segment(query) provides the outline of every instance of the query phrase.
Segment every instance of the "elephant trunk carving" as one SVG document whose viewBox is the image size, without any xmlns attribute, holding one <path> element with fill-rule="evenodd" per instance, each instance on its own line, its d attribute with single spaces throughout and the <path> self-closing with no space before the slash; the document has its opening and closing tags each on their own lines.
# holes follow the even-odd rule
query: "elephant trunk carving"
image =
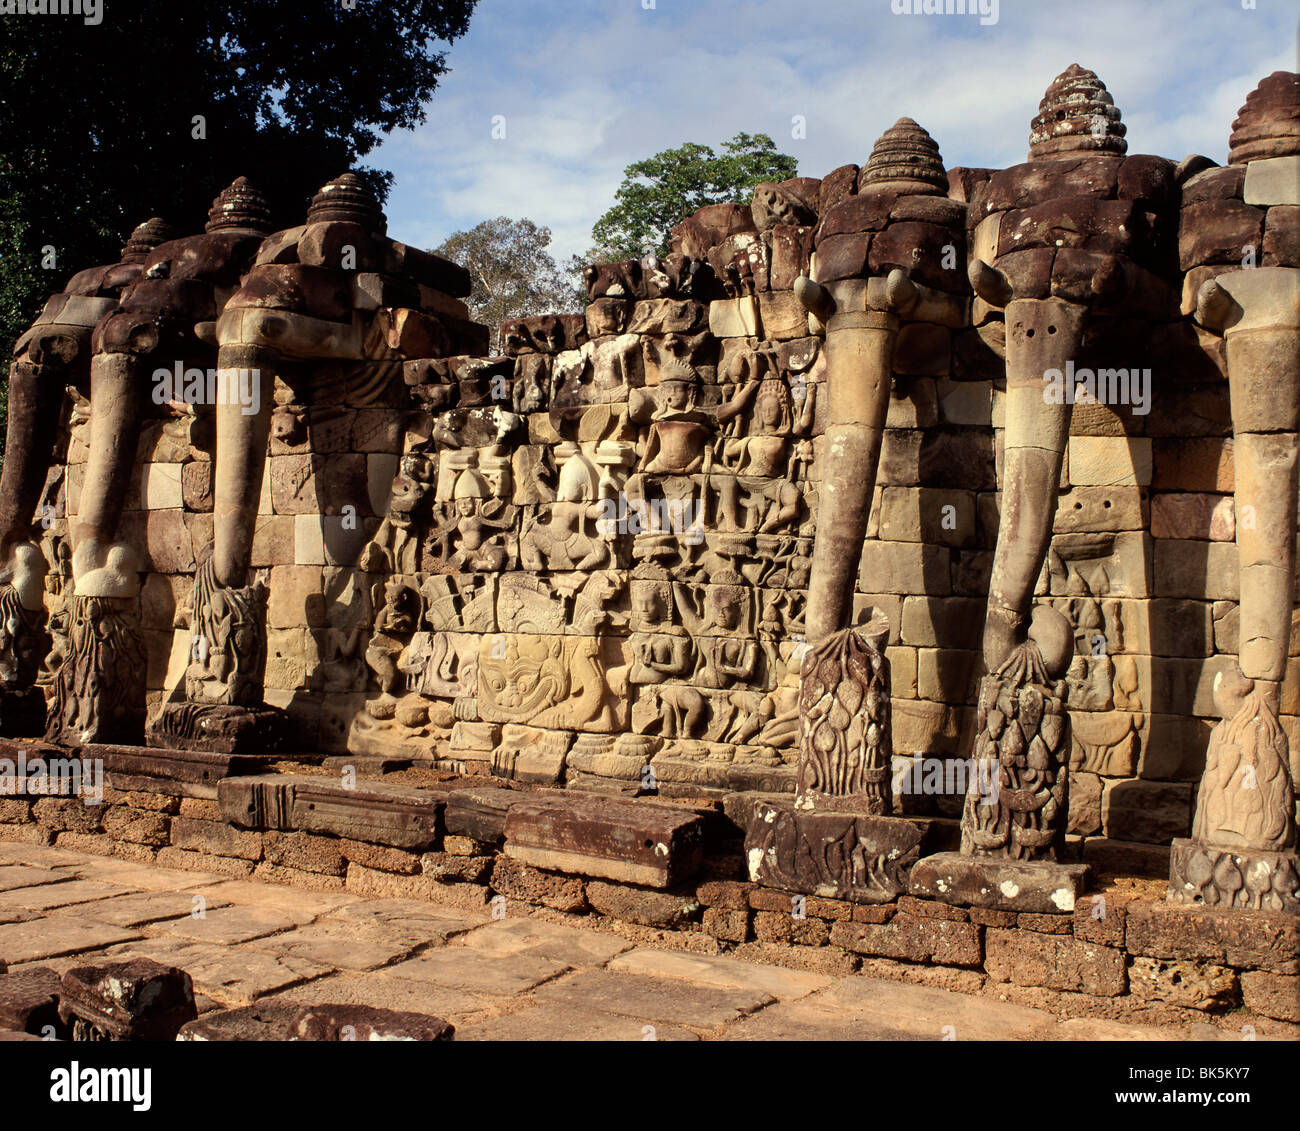
<svg viewBox="0 0 1300 1131">
<path fill-rule="evenodd" d="M 914 304 L 917 291 L 900 269 L 893 271 L 886 282 L 885 310 L 838 311 L 830 290 L 803 278 L 796 284 L 796 292 L 811 314 L 825 322 L 825 351 L 828 367 L 828 417 L 825 431 L 824 468 L 817 514 L 817 535 L 810 578 L 806 626 L 809 643 L 815 644 L 850 626 L 854 585 L 870 514 L 891 388 L 892 358 L 900 323 L 898 314 Z"/>
<path fill-rule="evenodd" d="M 1064 372 L 1067 360 L 1077 357 L 1088 313 L 1087 307 L 1055 299 L 1018 299 L 1006 304 L 1007 382 L 1002 504 L 986 614 L 984 656 L 989 671 L 997 670 L 1025 636 L 1032 597 L 1051 540 L 1056 496 L 1070 428 L 1072 407 L 1067 398 L 1053 404 L 1044 375 L 1054 370 Z"/>
</svg>

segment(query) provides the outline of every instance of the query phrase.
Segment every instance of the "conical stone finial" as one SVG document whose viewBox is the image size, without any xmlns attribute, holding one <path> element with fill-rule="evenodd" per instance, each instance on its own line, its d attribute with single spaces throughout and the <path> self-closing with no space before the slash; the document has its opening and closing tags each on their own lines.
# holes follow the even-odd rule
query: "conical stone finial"
<svg viewBox="0 0 1300 1131">
<path fill-rule="evenodd" d="M 1253 160 L 1289 156 L 1300 154 L 1300 73 L 1277 71 L 1262 80 L 1248 96 L 1235 121 L 1229 142 L 1228 164 L 1243 164 Z"/>
<path fill-rule="evenodd" d="M 386 232 L 386 218 L 374 194 L 367 184 L 355 173 L 347 172 L 324 186 L 312 200 L 307 216 L 307 223 L 334 221 L 359 223 L 371 233 L 381 235 Z"/>
<path fill-rule="evenodd" d="M 859 193 L 893 191 L 915 194 L 947 194 L 948 181 L 938 146 L 927 131 L 910 118 L 903 117 L 881 135 L 860 175 L 858 189 Z"/>
<path fill-rule="evenodd" d="M 123 262 L 139 262 L 144 260 L 152 249 L 174 238 L 174 233 L 170 225 L 164 220 L 158 217 L 152 217 L 134 229 L 122 250 L 121 257 Z"/>
<path fill-rule="evenodd" d="M 232 229 L 247 230 L 268 234 L 272 231 L 271 215 L 268 203 L 262 193 L 245 177 L 240 176 L 215 198 L 210 209 L 204 231 L 210 233 Z"/>
<path fill-rule="evenodd" d="M 1029 160 L 1050 159 L 1089 153 L 1123 155 L 1127 152 L 1126 131 L 1119 111 L 1105 86 L 1095 73 L 1077 64 L 1073 64 L 1052 82 L 1039 105 L 1039 112 L 1031 124 Z"/>
</svg>

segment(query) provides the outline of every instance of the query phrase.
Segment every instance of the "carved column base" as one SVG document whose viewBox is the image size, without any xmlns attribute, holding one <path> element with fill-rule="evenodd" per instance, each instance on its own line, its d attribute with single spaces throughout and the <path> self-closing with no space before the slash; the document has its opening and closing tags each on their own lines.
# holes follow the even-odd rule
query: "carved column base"
<svg viewBox="0 0 1300 1131">
<path fill-rule="evenodd" d="M 295 743 L 295 730 L 286 712 L 276 707 L 174 702 L 165 704 L 159 714 L 149 723 L 144 742 L 150 748 L 195 751 L 226 754 L 276 754 L 293 752 Z"/>
<path fill-rule="evenodd" d="M 907 891 L 910 870 L 925 850 L 933 849 L 929 842 L 935 830 L 929 821 L 881 816 L 862 812 L 806 812 L 789 805 L 756 805 L 744 844 L 751 881 L 769 888 L 859 903 L 888 903 Z"/>
<path fill-rule="evenodd" d="M 1168 902 L 1213 907 L 1270 911 L 1300 914 L 1300 853 L 1293 849 L 1285 851 L 1253 850 L 1221 847 L 1179 837 L 1172 842 Z"/>
<path fill-rule="evenodd" d="M 947 852 L 921 859 L 911 870 L 909 890 L 911 895 L 953 905 L 1032 913 L 1061 913 L 1073 911 L 1078 899 L 1088 888 L 1092 874 L 1090 865 L 973 856 Z"/>
<path fill-rule="evenodd" d="M 145 725 L 146 657 L 139 630 L 137 599 L 75 595 L 68 606 L 67 653 L 54 678 L 46 728 L 46 741 L 74 747 L 96 742 L 132 744 L 139 742 Z"/>
<path fill-rule="evenodd" d="M 47 710 L 45 696 L 39 687 L 23 688 L 0 688 L 0 736 L 12 738 L 34 738 L 45 734 Z"/>
</svg>

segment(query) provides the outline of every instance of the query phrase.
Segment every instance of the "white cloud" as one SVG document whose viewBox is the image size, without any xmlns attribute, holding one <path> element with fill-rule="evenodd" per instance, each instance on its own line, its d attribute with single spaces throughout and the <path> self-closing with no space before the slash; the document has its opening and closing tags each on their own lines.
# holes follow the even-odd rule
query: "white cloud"
<svg viewBox="0 0 1300 1131">
<path fill-rule="evenodd" d="M 946 163 L 998 167 L 1024 160 L 1030 121 L 1048 82 L 1073 61 L 1098 71 L 1124 113 L 1131 152 L 1154 152 L 1176 159 L 1197 151 L 1223 161 L 1232 119 L 1251 87 L 1272 70 L 1294 68 L 1289 16 L 1275 9 L 1244 10 L 1230 0 L 1051 0 L 1001 0 L 998 24 L 980 28 L 977 17 L 893 16 L 888 0 L 661 0 L 649 11 L 637 0 L 565 0 L 565 4 L 481 0 L 467 37 L 449 49 L 450 73 L 430 104 L 427 125 L 391 137 L 366 160 L 398 174 L 388 210 L 394 237 L 427 246 L 493 215 L 527 216 L 552 228 L 557 259 L 586 250 L 592 224 L 610 204 L 626 164 L 689 140 L 715 145 L 740 130 L 771 133 L 780 148 L 798 157 L 803 175 L 820 176 L 845 163 L 863 163 L 875 138 L 901 115 L 915 118 L 937 138 Z M 791 117 L 807 118 L 807 139 L 791 139 Z M 507 139 L 491 140 L 493 115 L 505 115 Z"/>
</svg>

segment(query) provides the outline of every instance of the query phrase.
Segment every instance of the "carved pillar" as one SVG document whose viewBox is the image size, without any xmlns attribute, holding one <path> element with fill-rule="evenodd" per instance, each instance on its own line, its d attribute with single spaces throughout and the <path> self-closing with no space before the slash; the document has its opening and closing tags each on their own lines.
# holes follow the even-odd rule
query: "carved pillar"
<svg viewBox="0 0 1300 1131">
<path fill-rule="evenodd" d="M 1231 398 L 1240 591 L 1238 660 L 1232 669 L 1215 677 L 1214 700 L 1222 718 L 1211 734 L 1190 839 L 1175 840 L 1171 857 L 1170 901 L 1300 913 L 1300 855 L 1296 854 L 1295 803 L 1287 737 L 1278 720 L 1283 683 L 1286 679 L 1295 582 L 1300 411 L 1300 267 L 1269 265 L 1223 273 L 1201 285 L 1195 314 L 1200 325 L 1224 336 Z M 1273 127 L 1285 120 L 1300 90 L 1299 76 L 1278 72 L 1252 92 L 1236 123 L 1228 163 L 1246 165 L 1245 200 L 1261 208 L 1294 203 L 1300 174 L 1300 141 Z"/>
<path fill-rule="evenodd" d="M 774 888 L 869 902 L 889 901 L 905 890 L 909 866 L 918 858 L 927 829 L 925 823 L 893 818 L 889 661 L 883 653 L 890 626 L 878 613 L 864 631 L 852 627 L 853 596 L 870 514 L 890 396 L 894 355 L 902 317 L 959 320 L 964 312 L 963 281 L 926 257 L 942 260 L 941 249 L 961 246 L 964 206 L 942 199 L 948 183 L 936 145 L 924 130 L 905 117 L 881 137 L 861 175 L 860 192 L 822 217 L 822 230 L 833 233 L 817 250 L 817 272 L 825 282 L 798 279 L 796 293 L 825 337 L 828 409 L 806 622 L 809 647 L 802 661 L 800 707 L 801 724 L 798 791 L 793 808 L 762 806 L 754 813 L 746 843 L 752 880 Z M 889 229 L 898 200 L 913 196 L 928 198 L 922 211 L 936 222 Z M 874 239 L 881 241 L 880 274 L 860 278 Z M 914 281 L 895 263 L 901 260 L 927 281 L 952 288 L 944 292 Z"/>
<path fill-rule="evenodd" d="M 912 892 L 948 901 L 1029 911 L 1070 909 L 1087 882 L 1086 866 L 1058 864 L 1068 816 L 1070 729 L 1064 678 L 1074 650 L 1074 631 L 1064 616 L 1047 606 L 1033 607 L 1034 594 L 1051 542 L 1063 460 L 1069 437 L 1074 396 L 1073 377 L 1098 311 L 1107 314 L 1130 302 L 1136 267 L 1117 252 L 1134 246 L 1134 202 L 1089 199 L 1102 177 L 1115 185 L 1112 196 L 1130 191 L 1122 176 L 1126 144 L 1119 112 L 1097 75 L 1074 64 L 1050 85 L 1031 127 L 1029 163 L 996 173 L 985 189 L 986 218 L 977 229 L 969 277 L 979 300 L 1004 311 L 1007 384 L 1000 517 L 986 613 L 983 648 L 987 674 L 981 682 L 974 749 L 962 819 L 961 855 L 946 853 L 921 862 L 912 873 Z M 1172 165 L 1149 158 L 1152 181 L 1172 180 Z M 1060 237 L 1062 227 L 1072 231 L 1068 247 Z"/>
</svg>

